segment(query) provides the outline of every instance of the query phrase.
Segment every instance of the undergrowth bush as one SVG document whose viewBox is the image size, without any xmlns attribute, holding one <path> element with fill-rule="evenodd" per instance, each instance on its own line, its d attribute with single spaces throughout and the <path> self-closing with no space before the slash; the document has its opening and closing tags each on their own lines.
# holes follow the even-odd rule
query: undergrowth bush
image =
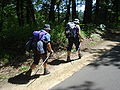
<svg viewBox="0 0 120 90">
<path fill-rule="evenodd" d="M 65 46 L 66 44 L 66 38 L 65 33 L 65 29 L 64 25 L 60 24 L 62 25 L 58 25 L 53 28 L 51 32 L 51 39 L 53 43 L 54 48 L 56 48 L 56 49 L 60 47 L 61 46 Z"/>
<path fill-rule="evenodd" d="M 32 31 L 28 29 L 24 29 L 20 30 L 18 27 L 18 29 L 4 30 L 0 32 L 0 44 L 1 42 L 0 47 L 0 61 L 4 61 L 7 62 L 7 61 L 12 59 L 20 55 L 23 55 L 24 53 L 24 46 L 27 41 L 31 35 Z"/>
<path fill-rule="evenodd" d="M 80 24 L 82 30 L 82 34 L 84 34 L 84 37 L 89 38 L 91 34 L 95 32 L 95 30 L 96 26 L 93 24 Z"/>
</svg>

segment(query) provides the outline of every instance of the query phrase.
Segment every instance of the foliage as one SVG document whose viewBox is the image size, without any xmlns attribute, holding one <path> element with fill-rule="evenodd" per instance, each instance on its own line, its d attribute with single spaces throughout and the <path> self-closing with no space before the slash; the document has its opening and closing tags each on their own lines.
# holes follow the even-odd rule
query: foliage
<svg viewBox="0 0 120 90">
<path fill-rule="evenodd" d="M 45 23 L 49 23 L 50 24 L 52 29 L 51 34 L 51 38 L 53 46 L 57 49 L 58 48 L 62 46 L 65 46 L 67 41 L 64 32 L 65 28 L 64 27 L 64 23 L 66 20 L 66 14 L 68 9 L 70 9 L 70 11 L 69 22 L 72 17 L 72 2 L 69 8 L 67 6 L 69 0 L 55 0 L 56 2 L 53 9 L 55 9 L 54 12 L 55 19 L 54 22 L 50 21 L 50 13 L 51 1 L 54 1 L 52 0 L 28 0 L 28 2 L 24 1 L 25 2 L 18 1 L 22 4 L 18 5 L 17 0 L 15 2 L 11 1 L 9 1 L 9 3 L 2 0 L 0 3 L 0 61 L 8 62 L 16 57 L 24 54 L 24 46 L 27 41 L 32 34 L 32 31 L 41 29 Z M 80 24 L 81 29 L 83 30 L 81 32 L 83 36 L 84 37 L 88 38 L 92 35 L 90 34 L 96 33 L 97 30 L 102 32 L 106 31 L 106 28 L 112 28 L 112 30 L 120 30 L 120 25 L 119 20 L 120 22 L 120 15 L 119 17 L 120 12 L 116 9 L 120 7 L 117 2 L 114 1 L 116 0 L 97 0 L 99 4 L 95 4 L 91 12 L 92 12 L 91 16 L 89 16 L 93 18 L 92 19 L 89 23 L 85 24 Z M 84 21 L 83 15 L 84 17 L 84 12 L 77 12 L 77 16 L 76 17 L 80 19 L 81 23 Z M 20 25 L 21 22 L 25 22 L 23 23 Z M 85 1 L 87 0 L 83 0 L 81 1 Z M 80 1 L 76 2 L 79 3 L 79 2 Z M 32 1 L 34 2 L 29 2 Z M 96 8 L 99 7 L 101 8 Z M 32 5 L 33 3 L 33 7 Z M 28 7 L 29 5 L 29 9 Z"/>
<path fill-rule="evenodd" d="M 60 46 L 64 46 L 66 43 L 66 37 L 64 31 L 65 33 L 65 29 L 63 24 L 61 24 L 56 26 L 52 29 L 51 34 L 52 38 L 51 38 L 54 45 L 55 46 L 59 47 Z"/>
<path fill-rule="evenodd" d="M 82 31 L 84 31 L 82 32 L 84 34 L 85 37 L 89 38 L 91 34 L 95 32 L 95 28 L 97 27 L 94 24 L 82 24 L 80 25 L 81 26 Z M 83 32 L 84 32 L 84 33 Z"/>
<path fill-rule="evenodd" d="M 0 43 L 1 41 L 0 48 L 0 57 L 1 61 L 6 61 L 7 63 L 7 61 L 12 59 L 18 56 L 19 55 L 23 55 L 24 53 L 24 46 L 27 41 L 31 35 L 32 31 L 30 31 L 30 30 L 26 28 L 23 30 L 22 31 L 19 27 L 17 30 L 17 26 L 16 28 L 13 29 L 12 27 L 11 30 L 7 30 L 3 31 L 0 32 Z"/>
<path fill-rule="evenodd" d="M 22 65 L 20 69 L 21 72 L 24 72 L 28 70 L 29 68 L 29 66 L 23 65 Z"/>
</svg>

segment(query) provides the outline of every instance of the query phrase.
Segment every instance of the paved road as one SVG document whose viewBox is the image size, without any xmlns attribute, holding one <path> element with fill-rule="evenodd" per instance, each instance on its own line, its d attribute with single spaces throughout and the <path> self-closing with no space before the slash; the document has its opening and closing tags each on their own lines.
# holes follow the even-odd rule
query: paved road
<svg viewBox="0 0 120 90">
<path fill-rule="evenodd" d="M 97 59 L 97 60 L 92 63 L 88 65 L 82 69 L 75 73 L 70 77 L 59 84 L 49 90 L 120 90 L 120 44 L 116 46 L 108 52 L 103 55 Z"/>
</svg>

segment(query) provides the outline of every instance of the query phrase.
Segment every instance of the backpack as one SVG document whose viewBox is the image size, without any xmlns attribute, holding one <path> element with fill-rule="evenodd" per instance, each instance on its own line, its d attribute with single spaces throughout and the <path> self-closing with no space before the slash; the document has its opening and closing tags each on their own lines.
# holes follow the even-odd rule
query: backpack
<svg viewBox="0 0 120 90">
<path fill-rule="evenodd" d="M 34 31 L 33 34 L 33 42 L 37 42 L 41 40 L 41 41 L 45 41 L 44 40 L 43 36 L 47 34 L 47 32 L 42 30 L 38 31 Z"/>
<path fill-rule="evenodd" d="M 27 42 L 26 41 L 25 48 L 24 47 L 25 51 L 30 52 L 32 49 L 32 43 L 33 41 L 31 37 Z"/>
<path fill-rule="evenodd" d="M 33 34 L 32 38 L 28 40 L 25 46 L 26 51 L 30 52 L 30 51 L 34 48 L 32 47 L 37 48 L 37 42 L 39 41 L 43 41 L 44 40 L 43 36 L 48 33 L 45 31 L 41 31 L 43 30 L 39 31 L 34 31 Z"/>
<path fill-rule="evenodd" d="M 66 38 L 74 38 L 78 37 L 78 28 L 77 28 L 75 23 L 73 22 L 68 22 L 66 26 L 65 31 Z"/>
</svg>

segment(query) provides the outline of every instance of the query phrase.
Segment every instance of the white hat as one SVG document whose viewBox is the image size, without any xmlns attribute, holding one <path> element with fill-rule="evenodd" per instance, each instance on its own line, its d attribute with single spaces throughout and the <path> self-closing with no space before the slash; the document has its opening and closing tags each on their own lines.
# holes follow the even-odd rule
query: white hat
<svg viewBox="0 0 120 90">
<path fill-rule="evenodd" d="M 75 24 L 79 24 L 79 22 L 80 24 L 79 19 L 74 19 L 74 21 L 73 21 Z"/>
<path fill-rule="evenodd" d="M 44 27 L 45 31 L 47 28 L 47 30 L 51 30 L 51 29 L 49 24 L 45 24 Z"/>
</svg>

